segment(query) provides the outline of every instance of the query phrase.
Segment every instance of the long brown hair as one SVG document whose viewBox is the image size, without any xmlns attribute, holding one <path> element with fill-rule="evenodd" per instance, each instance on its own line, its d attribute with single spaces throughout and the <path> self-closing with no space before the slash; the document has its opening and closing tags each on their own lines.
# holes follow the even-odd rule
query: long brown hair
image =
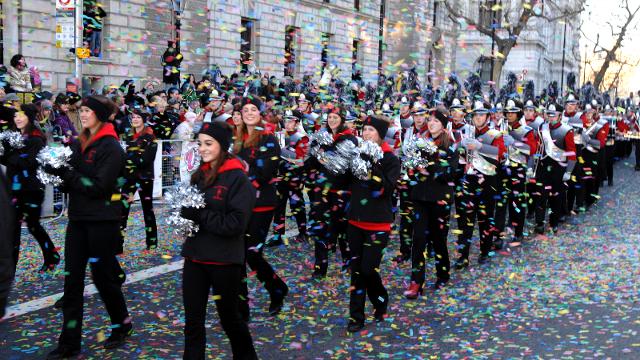
<svg viewBox="0 0 640 360">
<path fill-rule="evenodd" d="M 92 141 L 95 135 L 100 132 L 101 129 L 105 126 L 105 122 L 100 122 L 100 124 L 94 133 L 92 135 L 88 128 L 84 128 L 81 132 L 78 137 L 78 141 L 80 142 L 81 147 L 81 151 L 84 152 L 86 148 Z"/>
<path fill-rule="evenodd" d="M 255 127 L 253 133 L 249 134 L 247 140 L 243 140 L 248 131 L 246 124 L 243 122 L 238 126 L 236 127 L 233 151 L 237 155 L 243 148 L 247 148 L 256 146 L 260 143 L 261 139 L 264 134 L 266 130 L 266 123 L 262 118 L 260 123 Z"/>
<path fill-rule="evenodd" d="M 233 155 L 221 148 L 220 152 L 217 158 L 210 162 L 202 165 L 196 171 L 191 177 L 191 184 L 196 185 L 202 188 L 207 188 L 213 184 L 217 178 L 219 168 L 229 159 L 234 157 Z"/>
<path fill-rule="evenodd" d="M 438 145 L 438 149 L 440 150 L 444 150 L 446 151 L 451 145 L 451 139 L 449 135 L 449 133 L 446 128 L 443 128 L 441 132 L 438 136 L 437 138 L 433 138 L 434 142 Z"/>
</svg>

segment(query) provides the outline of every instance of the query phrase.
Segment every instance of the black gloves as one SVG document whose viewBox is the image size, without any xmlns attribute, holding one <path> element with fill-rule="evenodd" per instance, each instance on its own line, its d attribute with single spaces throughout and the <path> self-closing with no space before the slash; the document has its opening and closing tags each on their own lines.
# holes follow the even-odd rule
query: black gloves
<svg viewBox="0 0 640 360">
<path fill-rule="evenodd" d="M 200 217 L 200 209 L 196 208 L 189 207 L 189 208 L 186 207 L 182 207 L 180 213 L 180 217 L 197 222 L 199 221 Z"/>
</svg>

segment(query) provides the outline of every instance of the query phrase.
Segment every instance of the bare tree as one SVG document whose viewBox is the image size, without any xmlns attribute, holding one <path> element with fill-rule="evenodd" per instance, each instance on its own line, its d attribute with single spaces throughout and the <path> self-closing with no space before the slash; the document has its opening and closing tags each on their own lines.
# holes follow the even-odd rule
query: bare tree
<svg viewBox="0 0 640 360">
<path fill-rule="evenodd" d="M 573 9 L 565 9 L 560 16 L 551 17 L 544 15 L 544 11 L 535 11 L 533 6 L 529 0 L 516 1 L 520 6 L 511 6 L 511 0 L 505 0 L 506 5 L 502 8 L 504 21 L 506 25 L 498 30 L 489 27 L 462 13 L 451 3 L 455 2 L 451 0 L 442 0 L 453 21 L 458 21 L 461 19 L 469 25 L 474 27 L 479 32 L 490 37 L 494 40 L 501 59 L 494 59 L 493 78 L 497 81 L 500 77 L 503 67 L 513 47 L 516 46 L 519 36 L 526 27 L 530 19 L 535 18 L 541 18 L 548 22 L 552 22 L 580 14 L 585 8 Z M 513 24 L 510 19 L 517 19 Z M 500 18 L 496 21 L 500 24 Z M 491 54 L 495 58 L 497 54 Z M 551 0 L 546 3 L 553 3 Z"/>
<path fill-rule="evenodd" d="M 623 0 L 621 7 L 626 13 L 626 18 L 624 21 L 623 25 L 617 25 L 618 31 L 614 30 L 614 26 L 609 22 L 606 23 L 609 25 L 612 36 L 617 38 L 612 47 L 606 48 L 599 44 L 599 33 L 594 48 L 594 54 L 604 54 L 604 60 L 595 76 L 594 87 L 599 89 L 603 83 L 606 74 L 609 68 L 612 63 L 619 63 L 618 56 L 618 51 L 622 46 L 626 36 L 630 29 L 634 29 L 638 26 L 632 26 L 633 20 L 640 10 L 640 4 L 633 11 L 629 4 L 629 0 Z M 625 65 L 621 65 L 621 69 Z"/>
</svg>

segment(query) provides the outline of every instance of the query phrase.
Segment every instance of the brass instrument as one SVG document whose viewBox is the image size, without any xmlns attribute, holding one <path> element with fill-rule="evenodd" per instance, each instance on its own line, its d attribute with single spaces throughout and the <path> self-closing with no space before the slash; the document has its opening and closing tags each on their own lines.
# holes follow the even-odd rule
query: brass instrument
<svg viewBox="0 0 640 360">
<path fill-rule="evenodd" d="M 537 175 L 537 171 L 540 164 L 544 155 L 545 148 L 544 141 L 542 138 L 542 134 L 540 132 L 539 136 L 539 140 L 540 140 L 535 154 L 533 154 L 534 158 L 533 157 L 534 164 L 531 177 L 535 179 Z M 544 124 L 541 126 L 545 126 Z"/>
</svg>

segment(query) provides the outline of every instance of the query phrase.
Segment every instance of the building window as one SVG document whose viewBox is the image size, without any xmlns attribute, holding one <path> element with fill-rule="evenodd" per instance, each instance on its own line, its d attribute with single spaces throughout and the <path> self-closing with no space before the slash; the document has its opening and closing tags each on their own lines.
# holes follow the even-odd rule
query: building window
<svg viewBox="0 0 640 360">
<path fill-rule="evenodd" d="M 322 73 L 329 64 L 329 49 L 331 37 L 331 34 L 323 33 L 322 32 L 321 39 L 321 44 L 322 48 L 321 55 L 321 59 Z"/>
<path fill-rule="evenodd" d="M 358 0 L 354 0 L 354 8 L 356 11 L 360 11 L 360 1 Z"/>
<path fill-rule="evenodd" d="M 106 11 L 102 8 L 101 4 L 93 0 L 83 0 L 83 47 L 90 49 L 91 56 L 101 58 L 102 56 L 103 30 L 105 17 L 107 17 Z"/>
<path fill-rule="evenodd" d="M 253 19 L 243 18 L 241 20 L 241 36 L 240 55 L 241 69 L 246 72 L 253 61 L 253 39 L 254 27 L 255 23 Z"/>
<path fill-rule="evenodd" d="M 356 39 L 353 40 L 352 51 L 352 80 L 357 80 L 357 78 L 361 77 L 359 74 L 359 68 L 358 64 L 359 56 L 359 52 L 360 40 Z"/>
<path fill-rule="evenodd" d="M 296 69 L 296 51 L 299 40 L 300 42 L 299 32 L 299 28 L 292 26 L 287 26 L 285 32 L 285 56 L 284 71 L 284 75 L 287 76 L 295 77 Z"/>
<path fill-rule="evenodd" d="M 480 0 L 479 7 L 479 24 L 486 28 L 491 28 L 495 24 L 499 24 L 502 15 L 501 11 L 501 7 L 496 7 L 495 12 L 493 8 L 501 3 L 497 0 Z"/>
</svg>

